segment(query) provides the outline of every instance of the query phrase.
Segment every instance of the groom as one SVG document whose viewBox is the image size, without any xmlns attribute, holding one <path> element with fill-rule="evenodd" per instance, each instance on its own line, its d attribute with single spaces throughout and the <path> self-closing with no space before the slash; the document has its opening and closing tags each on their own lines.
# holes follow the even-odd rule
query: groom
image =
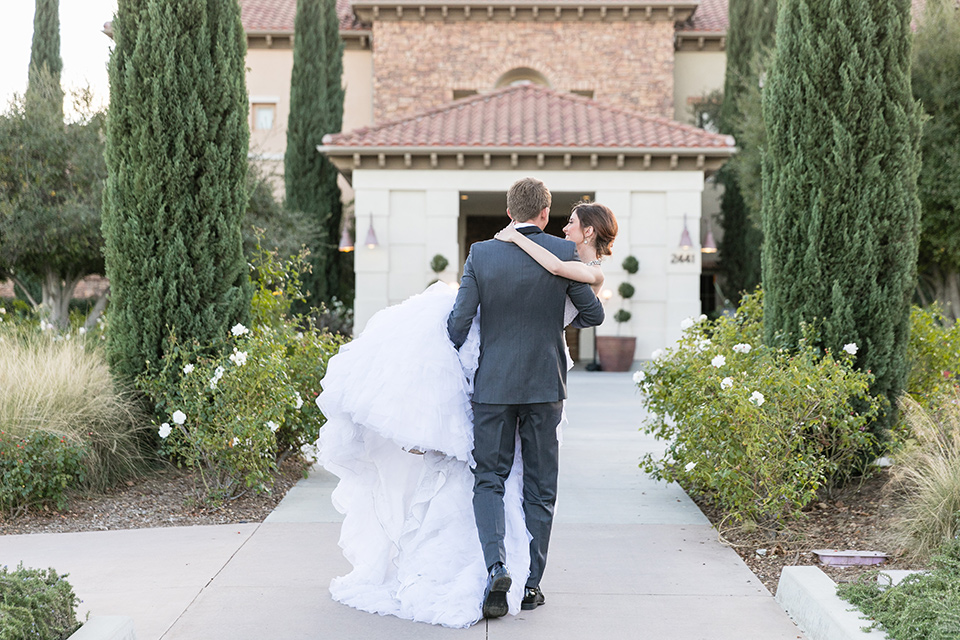
<svg viewBox="0 0 960 640">
<path fill-rule="evenodd" d="M 508 613 L 506 595 L 513 581 L 506 570 L 504 494 L 504 486 L 515 457 L 515 432 L 519 429 L 523 462 L 523 499 L 526 527 L 532 537 L 530 545 L 530 574 L 525 586 L 522 609 L 529 610 L 545 603 L 539 585 L 545 565 L 556 498 L 558 471 L 558 444 L 556 434 L 566 393 L 566 361 L 563 333 L 565 299 L 569 296 L 580 313 L 572 324 L 579 328 L 599 325 L 605 319 L 602 306 L 588 285 L 552 275 L 513 243 L 490 240 L 472 245 L 464 270 L 457 299 L 447 323 L 450 339 L 459 350 L 480 307 L 481 354 L 474 384 L 474 508 L 481 545 L 489 574 L 483 604 L 483 617 L 499 617 Z M 527 177 L 513 184 L 507 194 L 507 212 L 519 231 L 565 261 L 577 260 L 575 243 L 542 233 L 550 215 L 551 193 L 541 181 Z"/>
</svg>

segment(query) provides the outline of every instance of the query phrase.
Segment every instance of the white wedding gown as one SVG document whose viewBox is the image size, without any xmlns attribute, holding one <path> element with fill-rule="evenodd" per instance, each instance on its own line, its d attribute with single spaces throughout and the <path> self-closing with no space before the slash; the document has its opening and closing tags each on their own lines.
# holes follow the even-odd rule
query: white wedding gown
<svg viewBox="0 0 960 640">
<path fill-rule="evenodd" d="M 487 576 L 473 511 L 473 441 L 470 396 L 479 353 L 478 319 L 458 353 L 449 340 L 445 324 L 457 294 L 446 284 L 436 283 L 420 294 L 374 315 L 361 335 L 330 359 L 317 402 L 327 419 L 318 442 L 320 464 L 341 479 L 333 493 L 333 504 L 344 516 L 339 544 L 354 570 L 333 580 L 329 589 L 334 599 L 357 609 L 451 627 L 467 627 L 479 621 Z M 522 460 L 518 452 L 505 491 L 507 567 L 514 581 L 508 596 L 509 613 L 517 614 L 529 568 L 529 535 L 525 527 L 522 505 Z M 577 314 L 568 300 L 567 319 Z"/>
</svg>

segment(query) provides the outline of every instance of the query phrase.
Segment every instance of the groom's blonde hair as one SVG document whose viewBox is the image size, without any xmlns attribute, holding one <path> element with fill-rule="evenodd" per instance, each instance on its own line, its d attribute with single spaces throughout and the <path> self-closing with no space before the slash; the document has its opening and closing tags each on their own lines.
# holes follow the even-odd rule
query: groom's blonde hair
<svg viewBox="0 0 960 640">
<path fill-rule="evenodd" d="M 552 195 L 542 181 L 532 178 L 524 178 L 514 183 L 507 192 L 507 207 L 514 221 L 519 222 L 527 222 L 536 217 L 543 209 L 551 207 Z"/>
</svg>

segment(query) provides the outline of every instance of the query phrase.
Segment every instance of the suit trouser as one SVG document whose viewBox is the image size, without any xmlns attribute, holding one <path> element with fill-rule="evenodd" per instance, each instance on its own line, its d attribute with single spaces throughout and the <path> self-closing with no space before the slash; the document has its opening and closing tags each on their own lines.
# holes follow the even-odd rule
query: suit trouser
<svg viewBox="0 0 960 640">
<path fill-rule="evenodd" d="M 506 562 L 504 539 L 505 534 L 504 487 L 514 461 L 515 449 L 515 435 L 519 429 L 523 465 L 523 502 L 526 526 L 532 537 L 530 545 L 530 575 L 525 586 L 538 587 L 544 570 L 549 543 L 557 491 L 558 465 L 558 443 L 555 431 L 562 415 L 562 402 L 513 405 L 473 403 L 474 419 L 474 496 L 473 501 L 479 536 L 487 568 L 498 562 Z"/>
</svg>

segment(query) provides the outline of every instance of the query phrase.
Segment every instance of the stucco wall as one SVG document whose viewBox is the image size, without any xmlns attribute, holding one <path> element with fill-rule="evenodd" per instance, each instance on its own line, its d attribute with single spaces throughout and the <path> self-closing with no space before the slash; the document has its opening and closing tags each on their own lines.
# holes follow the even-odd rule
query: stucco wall
<svg viewBox="0 0 960 640">
<path fill-rule="evenodd" d="M 675 55 L 674 66 L 674 110 L 670 117 L 675 121 L 688 124 L 692 123 L 691 99 L 696 100 L 705 94 L 715 90 L 723 90 L 725 74 L 726 54 L 722 51 L 677 51 Z"/>
<path fill-rule="evenodd" d="M 673 118 L 674 74 L 673 23 L 665 21 L 635 23 L 535 22 L 401 22 L 376 22 L 373 27 L 374 119 L 379 122 L 450 101 L 454 89 L 490 90 L 503 73 L 519 67 L 533 68 L 547 78 L 552 88 L 563 91 L 592 90 L 594 99 L 607 104 L 650 115 Z"/>
<path fill-rule="evenodd" d="M 264 49 L 250 48 L 247 54 L 246 62 L 247 70 L 246 79 L 248 93 L 251 105 L 261 102 L 276 103 L 276 110 L 273 128 L 267 131 L 253 129 L 253 113 L 251 109 L 249 120 L 251 127 L 250 154 L 258 158 L 263 173 L 272 179 L 277 197 L 283 197 L 283 160 L 286 144 L 286 134 L 290 103 L 290 80 L 293 63 L 293 49 Z M 343 121 L 343 132 L 372 124 L 373 113 L 372 82 L 372 53 L 368 50 L 348 50 L 343 51 L 343 82 L 345 89 Z M 339 180 L 344 202 L 349 202 L 353 197 L 352 188 L 343 177 Z"/>
</svg>

